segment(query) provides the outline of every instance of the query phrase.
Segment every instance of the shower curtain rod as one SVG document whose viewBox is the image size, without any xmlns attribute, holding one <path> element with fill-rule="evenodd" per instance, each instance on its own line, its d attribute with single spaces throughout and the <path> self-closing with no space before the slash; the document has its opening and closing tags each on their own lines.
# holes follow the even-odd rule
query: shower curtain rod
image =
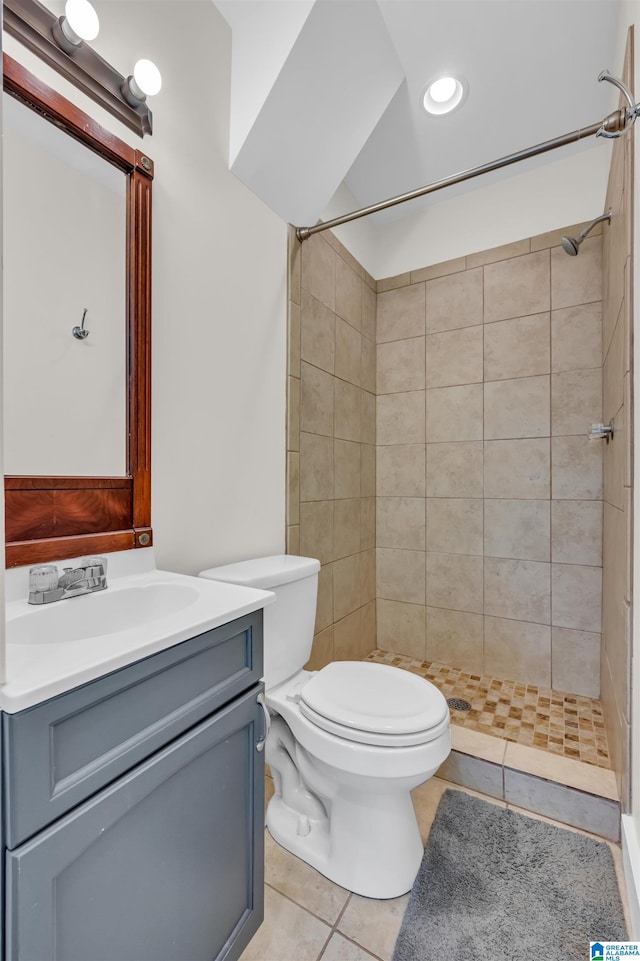
<svg viewBox="0 0 640 961">
<path fill-rule="evenodd" d="M 324 222 L 320 222 L 313 226 L 295 228 L 298 240 L 302 242 L 314 234 L 355 220 L 471 179 L 481 175 L 595 135 L 611 139 L 618 137 L 632 127 L 640 111 L 640 105 L 636 104 L 630 91 L 624 83 L 606 70 L 599 75 L 598 80 L 611 82 L 621 91 L 628 103 L 628 107 L 616 110 L 601 121 L 556 138 L 503 157 L 499 159 L 458 173 L 428 185 L 357 210 Z"/>
</svg>

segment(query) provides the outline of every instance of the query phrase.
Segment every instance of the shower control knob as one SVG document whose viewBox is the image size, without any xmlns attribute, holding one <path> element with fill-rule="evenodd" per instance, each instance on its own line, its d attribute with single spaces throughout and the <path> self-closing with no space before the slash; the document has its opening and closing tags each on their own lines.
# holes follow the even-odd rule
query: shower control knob
<svg viewBox="0 0 640 961">
<path fill-rule="evenodd" d="M 606 425 L 602 423 L 591 424 L 587 431 L 588 439 L 606 439 L 607 444 L 613 439 L 614 429 L 613 420 L 610 423 Z"/>
</svg>

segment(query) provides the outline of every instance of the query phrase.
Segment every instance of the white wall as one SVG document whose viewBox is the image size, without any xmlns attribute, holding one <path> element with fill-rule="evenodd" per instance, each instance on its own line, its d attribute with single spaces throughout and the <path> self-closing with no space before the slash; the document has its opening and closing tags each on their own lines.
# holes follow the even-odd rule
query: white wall
<svg viewBox="0 0 640 961">
<path fill-rule="evenodd" d="M 163 90 L 153 101 L 154 134 L 143 142 L 5 35 L 5 49 L 121 138 L 148 152 L 156 164 L 153 206 L 153 467 L 152 512 L 158 565 L 174 570 L 194 573 L 204 567 L 249 556 L 281 551 L 284 547 L 286 299 L 286 226 L 227 171 L 231 32 L 209 0 L 95 0 L 102 31 L 92 46 L 124 75 L 130 72 L 136 59 L 146 56 L 156 61 L 163 74 Z M 62 0 L 47 4 L 54 12 L 62 11 Z"/>
<path fill-rule="evenodd" d="M 640 485 L 637 480 L 640 475 L 640 414 L 636 401 L 640 394 L 640 359 L 634 355 L 634 394 L 636 398 L 634 414 L 634 483 L 633 582 L 633 594 L 636 601 L 633 607 L 633 637 L 631 691 L 631 814 L 623 819 L 623 850 L 625 857 L 625 873 L 629 891 L 633 933 L 636 938 L 640 938 L 640 619 L 637 612 L 637 600 L 640 596 Z M 634 226 L 633 248 L 634 252 L 634 343 L 640 343 L 640 169 L 640 142 L 636 131 L 635 137 L 634 204 L 633 220 Z M 622 62 L 628 27 L 633 24 L 635 32 L 635 92 L 637 100 L 640 87 L 640 0 L 625 0 L 621 6 L 620 25 L 618 43 L 619 50 L 616 66 Z"/>
</svg>

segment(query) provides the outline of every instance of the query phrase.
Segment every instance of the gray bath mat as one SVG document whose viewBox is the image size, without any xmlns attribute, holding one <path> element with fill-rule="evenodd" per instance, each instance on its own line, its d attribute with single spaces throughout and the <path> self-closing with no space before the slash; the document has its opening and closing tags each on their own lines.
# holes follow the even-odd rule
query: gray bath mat
<svg viewBox="0 0 640 961">
<path fill-rule="evenodd" d="M 611 852 L 606 844 L 505 809 L 458 791 L 446 790 L 441 800 L 394 950 L 393 961 L 427 961 L 436 957 L 459 961 L 583 961 L 589 958 L 589 941 L 618 941 L 627 939 L 624 917 Z"/>
</svg>

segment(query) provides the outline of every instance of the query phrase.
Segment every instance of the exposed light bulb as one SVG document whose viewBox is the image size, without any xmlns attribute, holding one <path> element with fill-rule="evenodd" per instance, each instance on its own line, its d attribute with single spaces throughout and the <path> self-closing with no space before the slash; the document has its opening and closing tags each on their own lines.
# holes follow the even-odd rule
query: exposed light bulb
<svg viewBox="0 0 640 961">
<path fill-rule="evenodd" d="M 91 4 L 88 0 L 66 0 L 65 9 L 65 17 L 67 25 L 80 40 L 90 41 L 95 39 L 99 32 L 99 19 L 96 12 Z"/>
<path fill-rule="evenodd" d="M 155 95 L 160 91 L 162 84 L 162 80 L 160 72 L 156 65 L 151 61 L 147 59 L 140 59 L 135 63 L 133 74 L 134 79 L 141 92 L 146 96 L 151 96 Z"/>
</svg>

